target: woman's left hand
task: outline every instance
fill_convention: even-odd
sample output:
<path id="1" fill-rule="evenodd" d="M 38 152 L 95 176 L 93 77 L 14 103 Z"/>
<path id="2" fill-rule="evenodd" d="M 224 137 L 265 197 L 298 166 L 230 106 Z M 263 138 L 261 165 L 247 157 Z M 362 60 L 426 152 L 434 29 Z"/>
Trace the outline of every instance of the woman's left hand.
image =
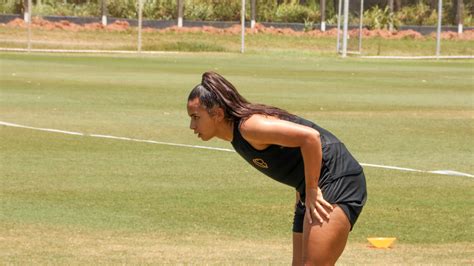
<path id="1" fill-rule="evenodd" d="M 324 220 L 329 220 L 330 214 L 333 210 L 333 206 L 328 202 L 324 200 L 322 192 L 320 188 L 316 187 L 317 188 L 307 188 L 306 191 L 305 205 L 306 207 L 306 216 L 310 224 L 322 224 Z"/>

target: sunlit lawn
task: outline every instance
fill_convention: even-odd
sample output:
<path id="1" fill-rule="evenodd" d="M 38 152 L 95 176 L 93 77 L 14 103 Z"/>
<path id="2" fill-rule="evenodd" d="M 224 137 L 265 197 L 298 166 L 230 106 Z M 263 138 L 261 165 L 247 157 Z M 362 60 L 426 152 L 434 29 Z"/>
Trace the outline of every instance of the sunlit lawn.
<path id="1" fill-rule="evenodd" d="M 454 170 L 473 174 L 473 61 L 378 61 L 309 56 L 304 52 L 294 51 L 286 54 L 190 53 L 150 56 L 120 56 L 0 53 L 0 120 L 30 126 L 186 144 L 230 148 L 230 144 L 220 141 L 200 142 L 189 129 L 185 105 L 188 91 L 200 81 L 201 72 L 214 69 L 229 78 L 249 100 L 278 106 L 310 119 L 338 135 L 361 162 L 429 170 Z M 141 264 L 145 263 L 238 264 L 289 264 L 291 260 L 291 227 L 294 192 L 255 171 L 234 153 L 64 134 L 0 126 L 0 262 L 10 264 L 89 264 L 104 263 Z M 432 264 L 471 263 L 474 256 L 472 211 L 474 184 L 472 178 L 408 172 L 366 167 L 369 196 L 367 205 L 353 231 L 346 251 L 341 259 L 341 264 Z M 368 236 L 395 236 L 398 241 L 391 250 L 378 250 L 368 247 Z"/>

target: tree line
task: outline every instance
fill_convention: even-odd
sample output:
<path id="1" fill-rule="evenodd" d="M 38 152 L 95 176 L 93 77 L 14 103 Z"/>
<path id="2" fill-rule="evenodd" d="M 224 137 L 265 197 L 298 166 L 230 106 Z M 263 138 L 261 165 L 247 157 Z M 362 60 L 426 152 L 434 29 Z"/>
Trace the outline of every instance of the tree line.
<path id="1" fill-rule="evenodd" d="M 253 12 L 257 21 L 272 22 L 298 22 L 303 23 L 307 22 L 318 23 L 325 20 L 330 24 L 335 22 L 339 0 L 247 0 L 247 19 Z M 183 15 L 186 20 L 193 20 L 235 21 L 240 19 L 241 0 L 142 0 L 143 6 L 143 18 L 148 19 L 169 20 L 178 18 L 178 7 L 181 3 L 184 9 Z M 40 15 L 64 15 L 95 16 L 106 15 L 119 18 L 136 18 L 138 10 L 138 0 L 31 0 L 33 4 L 33 13 Z M 390 16 L 391 12 L 398 15 L 393 18 L 398 19 L 394 24 L 431 24 L 430 16 L 434 17 L 438 7 L 438 0 L 364 0 L 364 11 L 386 10 L 382 15 Z M 472 0 L 443 0 L 443 24 L 455 25 L 460 24 L 473 25 L 474 4 Z M 24 13 L 29 0 L 0 0 L 0 13 Z M 361 0 L 349 0 L 350 9 L 354 12 L 358 12 Z M 251 6 L 255 6 L 255 10 L 251 10 Z M 373 17 L 372 13 L 367 16 Z"/>

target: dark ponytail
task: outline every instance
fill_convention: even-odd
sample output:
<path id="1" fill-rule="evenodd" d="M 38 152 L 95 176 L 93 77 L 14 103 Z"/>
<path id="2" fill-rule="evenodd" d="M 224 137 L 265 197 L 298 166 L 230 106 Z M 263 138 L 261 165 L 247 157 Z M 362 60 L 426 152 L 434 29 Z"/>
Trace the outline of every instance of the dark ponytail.
<path id="1" fill-rule="evenodd" d="M 200 102 L 211 115 L 211 110 L 215 107 L 221 107 L 224 111 L 225 119 L 230 122 L 234 122 L 240 119 L 245 120 L 254 114 L 259 114 L 277 117 L 286 120 L 295 116 L 281 109 L 274 107 L 261 104 L 253 104 L 249 102 L 242 96 L 238 92 L 234 86 L 222 76 L 214 72 L 205 72 L 202 76 L 202 80 L 200 84 L 193 88 L 188 98 L 189 101 L 199 98 Z"/>

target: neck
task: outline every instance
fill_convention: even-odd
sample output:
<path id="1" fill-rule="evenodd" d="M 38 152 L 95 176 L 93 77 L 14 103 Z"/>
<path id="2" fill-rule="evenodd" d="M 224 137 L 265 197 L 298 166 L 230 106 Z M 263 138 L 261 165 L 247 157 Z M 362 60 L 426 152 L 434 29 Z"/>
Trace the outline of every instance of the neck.
<path id="1" fill-rule="evenodd" d="M 223 124 L 216 136 L 221 139 L 229 142 L 233 140 L 233 122 L 223 122 Z"/>

